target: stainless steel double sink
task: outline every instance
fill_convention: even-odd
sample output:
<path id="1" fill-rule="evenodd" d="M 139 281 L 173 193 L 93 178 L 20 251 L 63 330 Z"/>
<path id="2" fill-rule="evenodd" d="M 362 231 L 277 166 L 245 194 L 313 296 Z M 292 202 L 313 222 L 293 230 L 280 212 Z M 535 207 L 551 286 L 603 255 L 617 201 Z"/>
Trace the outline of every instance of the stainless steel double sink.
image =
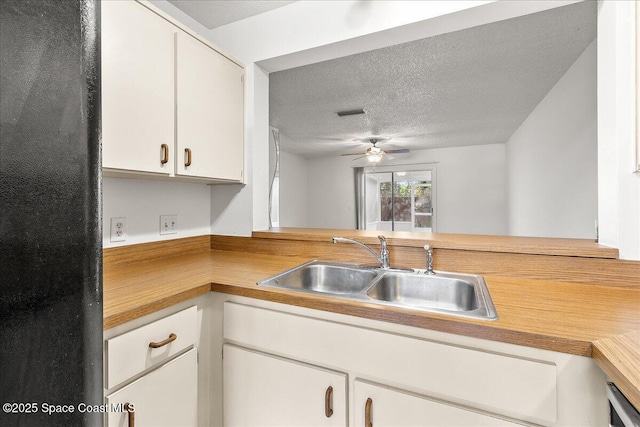
<path id="1" fill-rule="evenodd" d="M 436 271 L 435 274 L 426 274 L 426 270 L 412 269 L 413 270 L 388 269 L 349 263 L 314 260 L 288 270 L 257 283 L 261 286 L 292 290 L 312 294 L 330 295 L 334 297 L 408 309 L 432 312 L 476 319 L 493 320 L 497 319 L 497 314 L 485 282 L 481 276 L 475 275 Z"/>

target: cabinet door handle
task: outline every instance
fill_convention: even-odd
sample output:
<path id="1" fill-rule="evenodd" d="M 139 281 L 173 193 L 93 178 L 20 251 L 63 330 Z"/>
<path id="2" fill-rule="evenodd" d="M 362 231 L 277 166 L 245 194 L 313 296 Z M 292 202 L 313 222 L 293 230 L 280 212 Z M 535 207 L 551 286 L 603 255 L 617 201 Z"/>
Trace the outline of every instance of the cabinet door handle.
<path id="1" fill-rule="evenodd" d="M 173 333 L 171 333 L 168 338 L 160 342 L 153 342 L 149 343 L 149 347 L 152 348 L 159 348 L 164 346 L 176 340 L 177 339 L 177 335 Z"/>
<path id="2" fill-rule="evenodd" d="M 166 144 L 161 144 L 161 161 L 160 159 L 161 165 L 168 163 L 169 159 L 169 146 Z"/>
<path id="3" fill-rule="evenodd" d="M 187 167 L 191 166 L 192 160 L 192 152 L 190 148 L 185 148 L 185 167 Z"/>
<path id="4" fill-rule="evenodd" d="M 371 398 L 368 398 L 365 404 L 365 427 L 373 427 L 372 420 L 372 403 L 373 403 Z"/>
<path id="5" fill-rule="evenodd" d="M 333 389 L 332 386 L 329 386 L 326 391 L 325 394 L 325 414 L 327 418 L 329 418 L 333 415 L 332 402 Z"/>
<path id="6" fill-rule="evenodd" d="M 133 406 L 128 402 L 124 404 L 124 408 L 128 413 L 128 427 L 135 427 L 135 414 Z"/>

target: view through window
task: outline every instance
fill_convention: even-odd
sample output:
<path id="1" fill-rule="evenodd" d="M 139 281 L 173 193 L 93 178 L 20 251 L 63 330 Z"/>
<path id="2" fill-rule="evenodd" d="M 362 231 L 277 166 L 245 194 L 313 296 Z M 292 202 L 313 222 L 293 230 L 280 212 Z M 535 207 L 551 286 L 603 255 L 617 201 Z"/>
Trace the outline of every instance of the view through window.
<path id="1" fill-rule="evenodd" d="M 435 232 L 435 173 L 434 168 L 419 170 L 401 170 L 397 168 L 390 170 L 371 169 L 364 171 L 364 200 L 363 207 L 365 211 L 364 228 L 368 230 L 393 231 Z"/>

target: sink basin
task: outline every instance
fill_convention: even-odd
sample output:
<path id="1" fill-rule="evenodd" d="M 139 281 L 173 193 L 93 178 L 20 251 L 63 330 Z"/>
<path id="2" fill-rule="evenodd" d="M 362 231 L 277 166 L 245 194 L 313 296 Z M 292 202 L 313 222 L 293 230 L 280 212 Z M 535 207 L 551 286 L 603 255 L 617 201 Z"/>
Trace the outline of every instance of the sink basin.
<path id="1" fill-rule="evenodd" d="M 382 275 L 366 294 L 373 299 L 403 305 L 436 308 L 455 311 L 470 311 L 479 308 L 473 284 L 463 280 L 434 276 L 430 277 L 423 274 L 406 274 L 391 273 Z"/>
<path id="2" fill-rule="evenodd" d="M 315 261 L 297 267 L 258 283 L 258 285 L 332 294 L 354 294 L 365 290 L 378 275 L 376 269 L 350 264 L 331 263 Z"/>
<path id="3" fill-rule="evenodd" d="M 497 314 L 488 292 L 484 279 L 477 275 L 443 272 L 438 272 L 434 275 L 425 274 L 425 270 L 417 270 L 411 273 L 386 272 L 380 275 L 374 283 L 367 289 L 367 296 L 385 305 L 444 313 L 448 313 L 466 317 L 489 320 L 497 320 Z"/>
<path id="4" fill-rule="evenodd" d="M 497 314 L 482 276 L 437 271 L 435 275 L 429 275 L 423 270 L 389 270 L 355 264 L 314 260 L 259 282 L 258 286 L 264 286 L 298 291 L 306 293 L 331 295 L 339 298 L 407 309 L 426 311 L 484 320 L 496 320 Z"/>

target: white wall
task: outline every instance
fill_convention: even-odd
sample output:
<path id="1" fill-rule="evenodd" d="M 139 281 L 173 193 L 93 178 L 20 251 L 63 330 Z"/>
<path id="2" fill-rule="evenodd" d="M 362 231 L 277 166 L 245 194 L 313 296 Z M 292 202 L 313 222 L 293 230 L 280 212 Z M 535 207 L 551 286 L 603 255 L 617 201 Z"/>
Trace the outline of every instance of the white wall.
<path id="1" fill-rule="evenodd" d="M 337 156 L 335 157 L 326 157 L 307 160 L 308 170 L 308 222 L 310 228 L 333 228 L 356 229 L 355 192 L 355 181 L 351 158 Z M 287 209 L 281 205 L 281 209 Z"/>
<path id="2" fill-rule="evenodd" d="M 269 161 L 268 91 L 268 75 L 258 66 L 254 64 L 247 64 L 245 78 L 245 105 L 267 111 L 266 115 L 245 114 L 245 154 L 244 185 L 211 185 L 211 228 L 211 234 L 249 236 L 253 229 L 267 229 L 269 225 L 268 215 Z M 256 143 L 257 138 L 261 143 Z"/>
<path id="3" fill-rule="evenodd" d="M 595 224 L 597 216 L 597 125 L 596 94 L 596 42 L 593 41 L 559 81 L 555 85 L 507 142 L 509 218 L 509 231 L 510 235 L 548 237 L 587 238 L 596 239 Z"/>
<path id="4" fill-rule="evenodd" d="M 487 17 L 473 13 L 457 17 L 456 22 L 451 22 L 447 15 L 477 7 L 494 1 L 400 1 L 381 1 L 369 2 L 342 0 L 344 1 L 301 1 L 252 17 L 214 29 L 203 35 L 210 37 L 214 42 L 247 63 L 269 60 L 269 72 L 280 68 L 272 59 L 320 47 L 331 46 L 325 53 L 306 58 L 303 62 L 294 60 L 285 67 L 290 68 L 311 61 L 317 62 L 331 57 L 342 56 L 361 51 L 363 43 L 372 43 L 370 41 L 359 39 L 351 49 L 337 43 L 435 18 L 444 18 L 446 29 L 440 27 L 439 21 L 434 21 L 428 30 L 433 33 L 448 32 L 454 27 L 477 25 L 486 22 Z M 393 36 L 392 32 L 379 37 L 371 49 L 399 43 Z M 418 34 L 414 39 L 426 37 Z"/>
<path id="5" fill-rule="evenodd" d="M 308 199 L 313 196 L 309 193 L 308 180 L 308 167 L 307 160 L 297 155 L 288 153 L 280 150 L 280 198 L 279 202 L 280 206 L 280 227 L 309 227 Z M 281 134 L 281 140 L 287 137 Z"/>
<path id="6" fill-rule="evenodd" d="M 369 195 L 365 199 L 365 204 L 364 208 L 366 212 L 364 218 L 366 222 L 366 229 L 380 229 L 378 227 L 381 221 L 381 210 L 380 206 L 381 202 L 380 197 L 378 180 L 371 176 L 365 174 L 365 195 Z"/>
<path id="7" fill-rule="evenodd" d="M 507 235 L 506 163 L 505 144 L 493 144 L 493 145 L 434 150 L 433 157 L 438 159 L 437 196 L 438 209 L 437 223 L 438 231 L 452 233 L 490 234 Z"/>
<path id="8" fill-rule="evenodd" d="M 633 174 L 634 165 L 635 123 L 638 113 L 635 106 L 636 80 L 635 12 L 637 2 L 617 1 L 599 2 L 598 19 L 598 92 L 598 210 L 600 242 L 619 249 L 621 258 L 640 260 L 640 174 Z"/>
<path id="9" fill-rule="evenodd" d="M 103 248 L 111 247 L 210 234 L 210 188 L 204 184 L 182 183 L 154 180 L 110 178 L 103 178 Z M 110 221 L 111 217 L 126 217 L 127 227 L 127 237 L 125 242 L 110 243 Z M 160 236 L 159 232 L 160 222 L 159 216 L 166 214 L 178 214 L 178 233 Z"/>
<path id="10" fill-rule="evenodd" d="M 507 233 L 508 218 L 506 172 L 506 150 L 504 144 L 486 145 L 411 151 L 411 164 L 428 163 L 437 163 L 436 193 L 437 232 L 448 233 L 491 234 L 503 235 Z M 371 164 L 353 162 L 350 158 L 335 156 L 307 160 L 308 181 L 308 226 L 320 228 L 343 228 L 354 229 L 356 225 L 355 206 L 355 182 L 352 167 Z M 398 156 L 384 165 L 406 164 L 407 160 Z M 285 197 L 286 178 L 281 175 L 281 198 Z M 288 157 L 282 157 L 281 170 L 287 168 Z M 281 203 L 281 215 L 285 215 L 288 205 Z"/>
<path id="11" fill-rule="evenodd" d="M 411 163 L 436 163 L 436 197 L 437 233 L 487 234 L 504 235 L 508 232 L 508 220 L 506 170 L 506 149 L 504 144 L 484 145 L 411 151 Z M 391 163 L 402 164 L 402 159 L 398 155 Z"/>

